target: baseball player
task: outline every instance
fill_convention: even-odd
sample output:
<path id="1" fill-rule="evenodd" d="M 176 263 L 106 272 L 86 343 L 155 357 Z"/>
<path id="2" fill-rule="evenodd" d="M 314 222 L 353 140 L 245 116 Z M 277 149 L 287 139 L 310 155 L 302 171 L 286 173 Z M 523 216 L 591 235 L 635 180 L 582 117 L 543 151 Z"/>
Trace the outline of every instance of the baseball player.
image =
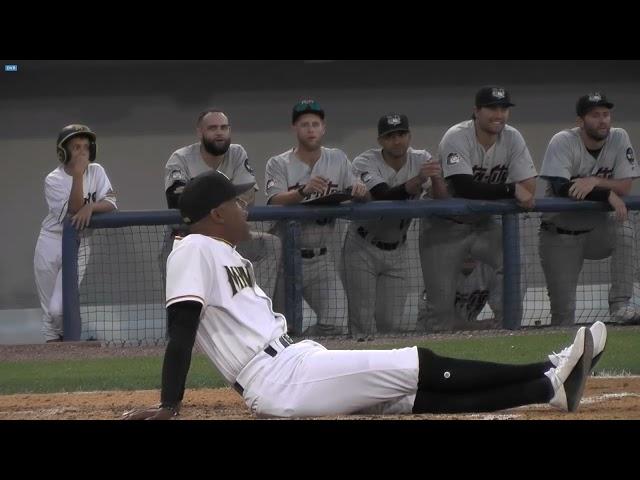
<path id="1" fill-rule="evenodd" d="M 541 261 L 547 284 L 552 316 L 551 325 L 573 325 L 575 314 L 577 281 L 584 259 L 602 259 L 611 256 L 611 288 L 609 294 L 611 321 L 624 323 L 640 319 L 640 314 L 630 302 L 633 292 L 634 247 L 632 226 L 628 220 L 626 206 L 620 197 L 629 194 L 633 179 L 640 175 L 638 166 L 628 134 L 623 128 L 611 128 L 611 110 L 614 106 L 603 93 L 596 92 L 580 97 L 576 105 L 577 127 L 559 132 L 552 137 L 544 157 L 541 174 L 547 182 L 546 196 L 570 197 L 576 200 L 593 200 L 608 203 L 615 212 L 546 213 L 542 215 L 539 249 Z"/>
<path id="2" fill-rule="evenodd" d="M 498 328 L 502 326 L 502 306 L 501 289 L 496 285 L 497 279 L 495 272 L 491 267 L 468 256 L 457 278 L 455 294 L 455 317 L 450 320 L 446 328 L 450 330 L 473 330 L 485 328 Z M 429 298 L 424 290 L 422 300 L 419 305 L 418 322 L 427 328 L 430 323 L 427 316 Z M 494 315 L 492 319 L 478 321 L 477 318 L 488 302 Z"/>
<path id="3" fill-rule="evenodd" d="M 439 155 L 444 177 L 447 181 L 453 196 L 471 199 L 488 199 L 515 198 L 519 206 L 530 210 L 534 205 L 535 181 L 537 173 L 522 135 L 514 128 L 507 124 L 512 103 L 508 92 L 503 87 L 489 86 L 480 89 L 476 94 L 473 118 L 453 126 L 444 135 L 439 146 Z M 469 255 L 491 266 L 498 276 L 497 287 L 502 288 L 502 239 L 501 224 L 490 215 L 457 216 L 423 218 L 420 236 L 420 254 L 426 293 L 430 299 L 428 317 L 430 322 L 429 329 L 433 331 L 445 330 L 455 316 L 455 293 L 457 277 L 465 258 Z"/>
<path id="4" fill-rule="evenodd" d="M 267 203 L 271 205 L 295 205 L 305 200 L 329 195 L 349 189 L 354 200 L 367 200 L 367 190 L 363 183 L 354 178 L 349 160 L 344 152 L 335 148 L 326 148 L 321 145 L 325 132 L 325 112 L 315 100 L 303 100 L 294 106 L 292 114 L 292 128 L 297 138 L 297 146 L 269 159 L 266 166 L 266 187 Z M 335 241 L 335 221 L 328 219 L 301 222 L 300 253 L 302 258 L 303 296 L 318 318 L 317 324 L 306 330 L 305 335 L 339 335 L 347 332 L 347 308 L 344 289 L 329 248 L 330 242 Z M 281 273 L 276 298 L 278 309 L 282 308 L 284 291 Z M 280 236 L 284 233 L 280 224 Z"/>
<path id="5" fill-rule="evenodd" d="M 222 172 L 235 183 L 240 184 L 254 182 L 254 187 L 246 192 L 242 197 L 250 207 L 255 201 L 255 192 L 259 189 L 245 149 L 240 144 L 231 144 L 231 127 L 226 113 L 214 108 L 202 111 L 198 117 L 196 130 L 199 141 L 176 150 L 169 159 L 165 167 L 165 191 L 169 208 L 177 208 L 179 197 L 187 181 L 197 175 L 212 169 Z M 255 265 L 257 278 L 265 285 L 268 293 L 273 296 L 281 253 L 281 243 L 279 238 L 258 228 L 259 231 L 252 231 L 250 240 L 241 243 L 238 247 L 242 255 L 250 259 Z M 184 235 L 179 227 L 173 227 L 172 231 L 167 231 L 161 257 L 161 270 L 165 273 L 166 259 L 171 249 L 174 235 Z M 258 227 L 258 222 L 252 222 L 254 227 Z"/>
<path id="6" fill-rule="evenodd" d="M 399 312 L 403 311 L 407 292 L 406 272 L 409 268 L 406 246 L 407 231 L 411 223 L 412 218 L 388 219 L 351 222 L 347 231 L 343 253 L 346 289 L 348 301 L 350 334 L 358 340 L 372 339 L 377 331 L 383 332 L 396 331 L 402 328 Z M 353 160 L 354 176 L 362 180 L 374 200 L 397 200 L 418 199 L 423 190 L 423 184 L 432 185 L 438 199 L 448 197 L 446 186 L 442 178 L 439 162 L 432 160 L 431 154 L 425 150 L 417 150 L 410 147 L 411 137 L 407 115 L 393 113 L 381 117 L 378 122 L 378 142 L 381 148 L 367 150 Z"/>
<path id="7" fill-rule="evenodd" d="M 43 324 L 42 331 L 47 343 L 63 341 L 62 318 L 62 240 L 63 222 L 66 215 L 70 215 L 73 226 L 81 233 L 78 260 L 78 280 L 82 280 L 90 251 L 89 237 L 84 228 L 89 227 L 92 213 L 106 212 L 116 209 L 116 197 L 103 166 L 95 162 L 97 150 L 96 143 L 96 135 L 88 126 L 75 124 L 64 127 L 60 132 L 56 144 L 57 155 L 60 165 L 46 176 L 45 183 L 45 196 L 48 207 L 48 214 L 43 221 L 34 254 L 34 271 L 37 289 L 43 314 Z"/>
<path id="8" fill-rule="evenodd" d="M 295 343 L 286 335 L 287 324 L 284 316 L 273 311 L 271 300 L 257 284 L 251 263 L 239 254 L 235 246 L 250 236 L 243 203 L 237 198 L 254 184 L 234 185 L 221 173 L 212 171 L 198 176 L 189 182 L 180 199 L 180 212 L 191 233 L 176 244 L 168 259 L 166 295 L 169 327 L 169 337 L 162 370 L 161 404 L 157 407 L 137 409 L 124 414 L 125 419 L 168 419 L 178 414 L 183 399 L 193 346 L 196 341 L 225 379 L 241 395 L 250 411 L 258 417 L 305 417 L 359 413 L 441 413 L 491 411 L 527 404 L 548 402 L 559 409 L 573 411 L 578 407 L 585 383 L 594 362 L 599 359 L 606 342 L 606 329 L 600 321 L 589 329 L 580 327 L 572 344 L 544 362 L 525 365 L 512 365 L 442 357 L 425 348 L 415 347 L 390 350 L 328 350 L 314 341 L 306 340 Z"/>

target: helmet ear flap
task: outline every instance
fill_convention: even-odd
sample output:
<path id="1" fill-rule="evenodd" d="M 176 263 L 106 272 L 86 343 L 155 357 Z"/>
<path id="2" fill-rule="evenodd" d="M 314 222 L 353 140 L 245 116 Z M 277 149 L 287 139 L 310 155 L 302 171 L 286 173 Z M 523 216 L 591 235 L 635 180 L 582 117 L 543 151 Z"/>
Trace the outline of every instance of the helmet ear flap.
<path id="1" fill-rule="evenodd" d="M 66 150 L 67 149 L 62 146 L 58 146 L 57 149 L 57 156 L 59 161 L 64 164 L 66 163 L 68 158 L 68 154 Z"/>

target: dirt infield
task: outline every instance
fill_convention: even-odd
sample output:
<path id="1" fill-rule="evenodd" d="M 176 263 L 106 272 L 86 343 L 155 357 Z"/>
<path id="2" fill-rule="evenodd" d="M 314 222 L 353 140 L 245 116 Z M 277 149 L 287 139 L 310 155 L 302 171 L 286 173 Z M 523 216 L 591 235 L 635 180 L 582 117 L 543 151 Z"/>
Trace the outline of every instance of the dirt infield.
<path id="1" fill-rule="evenodd" d="M 537 419 L 561 420 L 592 419 L 603 420 L 640 419 L 640 377 L 591 377 L 589 381 L 578 412 L 569 414 L 558 411 L 546 405 L 524 407 L 487 414 L 428 415 L 376 416 L 355 415 L 331 418 L 336 419 L 403 419 L 408 420 L 433 419 L 516 419 L 520 420 Z M 122 413 L 129 409 L 158 403 L 159 394 L 158 390 L 125 392 L 121 391 L 69 393 L 51 394 L 23 394 L 0 396 L 0 420 L 18 419 L 77 420 L 119 419 Z M 253 419 L 239 396 L 231 388 L 187 390 L 184 405 L 179 419 L 216 420 L 248 420 Z"/>

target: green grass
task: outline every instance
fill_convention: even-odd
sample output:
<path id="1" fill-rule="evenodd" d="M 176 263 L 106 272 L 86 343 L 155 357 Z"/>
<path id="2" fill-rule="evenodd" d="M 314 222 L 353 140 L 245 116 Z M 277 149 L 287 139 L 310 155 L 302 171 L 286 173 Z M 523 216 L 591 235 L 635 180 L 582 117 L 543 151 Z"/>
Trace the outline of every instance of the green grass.
<path id="1" fill-rule="evenodd" d="M 107 358 L 63 361 L 44 361 L 0 362 L 0 394 L 116 390 L 159 389 L 162 363 L 162 356 L 154 357 Z M 571 342 L 573 337 L 571 333 L 536 333 L 531 335 L 461 338 L 423 342 L 419 345 L 430 348 L 439 354 L 461 358 L 487 360 L 505 363 L 519 363 L 536 362 L 546 359 L 546 354 L 554 350 L 558 351 Z M 640 373 L 640 331 L 610 331 L 606 351 L 596 371 Z M 225 385 L 220 375 L 203 355 L 197 354 L 193 359 L 187 383 L 187 388 L 217 388 Z M 412 345 L 411 337 L 399 343 L 365 348 L 391 348 Z"/>

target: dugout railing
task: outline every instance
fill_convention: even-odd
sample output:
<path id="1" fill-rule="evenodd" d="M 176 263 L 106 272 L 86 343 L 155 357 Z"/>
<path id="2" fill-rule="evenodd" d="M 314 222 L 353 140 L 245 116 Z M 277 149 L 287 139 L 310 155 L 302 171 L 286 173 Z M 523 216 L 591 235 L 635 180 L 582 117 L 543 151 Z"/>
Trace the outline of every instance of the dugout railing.
<path id="1" fill-rule="evenodd" d="M 285 306 L 284 311 L 294 334 L 300 334 L 303 329 L 303 302 L 300 278 L 302 270 L 300 256 L 293 253 L 298 250 L 299 220 L 314 220 L 331 218 L 353 220 L 366 220 L 392 217 L 397 219 L 428 217 L 434 215 L 450 216 L 455 215 L 489 214 L 502 216 L 503 259 L 503 327 L 511 330 L 520 328 L 523 312 L 521 285 L 521 264 L 520 215 L 531 215 L 520 208 L 512 200 L 490 201 L 455 199 L 433 201 L 381 201 L 362 204 L 350 203 L 334 206 L 256 206 L 249 209 L 249 221 L 286 221 L 286 233 L 282 239 L 282 259 L 284 275 Z M 63 236 L 63 325 L 65 342 L 99 338 L 83 335 L 83 322 L 78 281 L 78 254 L 80 238 L 67 217 L 64 223 Z M 93 215 L 90 226 L 93 231 L 126 227 L 159 226 L 180 225 L 179 211 L 173 210 L 158 211 L 120 211 Z M 578 202 L 568 199 L 537 198 L 535 207 L 531 212 L 592 211 L 609 211 L 608 206 L 598 202 Z M 159 306 L 151 315 L 156 317 L 156 338 L 164 338 L 164 306 L 158 301 L 162 294 L 156 299 Z M 640 209 L 640 196 L 624 197 L 627 208 L 636 215 Z M 130 242 L 145 242 L 144 238 L 132 238 Z M 127 336 L 127 341 L 136 341 L 135 334 Z"/>

